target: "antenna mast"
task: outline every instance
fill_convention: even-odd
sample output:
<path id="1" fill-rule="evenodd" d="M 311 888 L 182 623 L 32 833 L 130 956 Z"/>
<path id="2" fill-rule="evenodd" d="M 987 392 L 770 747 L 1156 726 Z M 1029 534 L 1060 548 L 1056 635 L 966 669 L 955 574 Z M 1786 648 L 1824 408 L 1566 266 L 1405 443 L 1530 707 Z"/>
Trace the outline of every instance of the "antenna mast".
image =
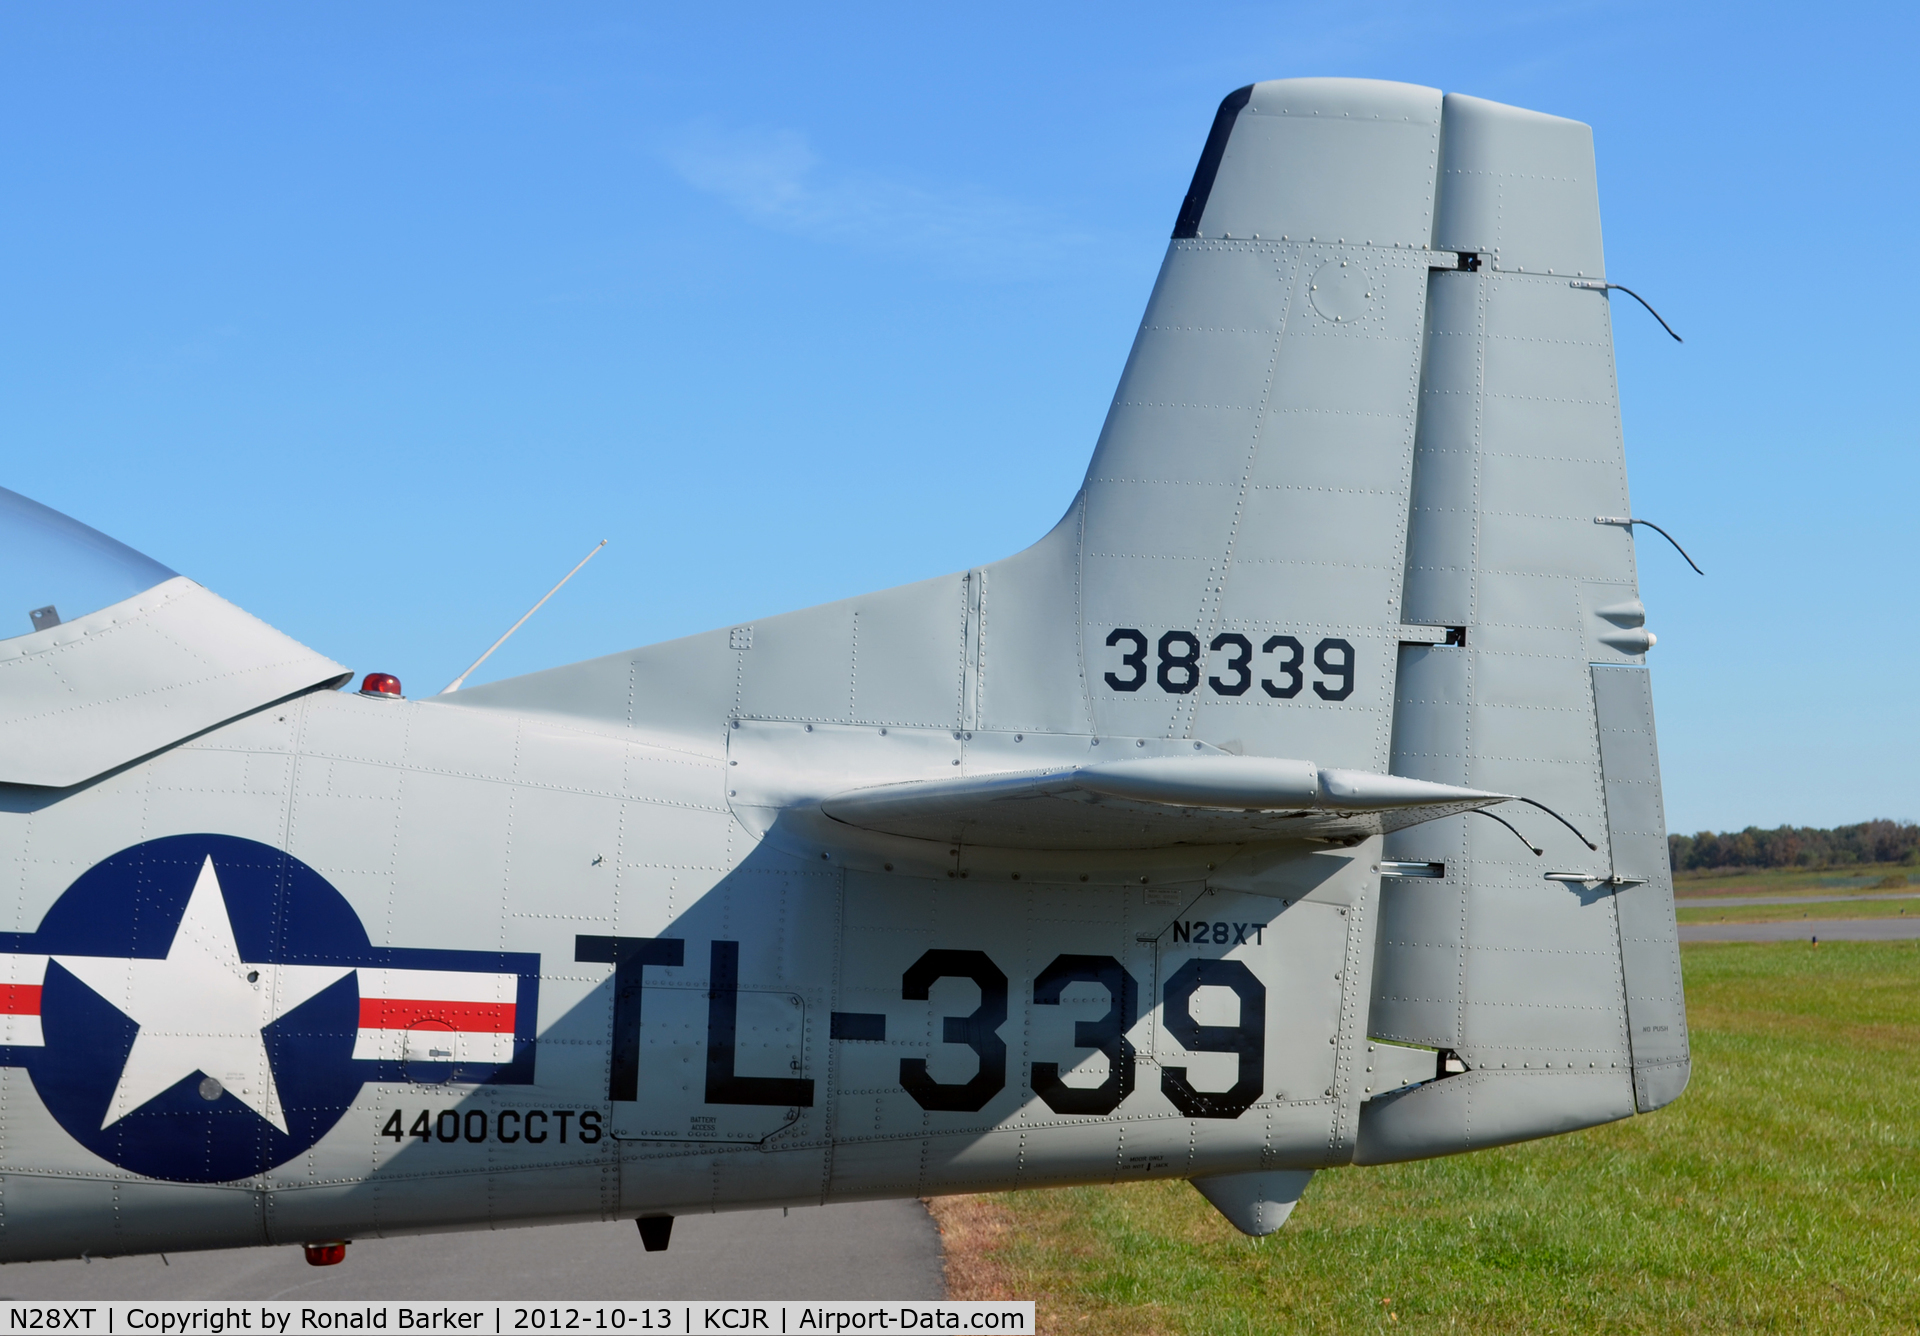
<path id="1" fill-rule="evenodd" d="M 468 677 L 475 671 L 575 574 L 605 546 L 608 540 L 602 539 L 557 583 L 477 659 L 463 672 L 437 694 L 443 695 L 457 691 Z"/>

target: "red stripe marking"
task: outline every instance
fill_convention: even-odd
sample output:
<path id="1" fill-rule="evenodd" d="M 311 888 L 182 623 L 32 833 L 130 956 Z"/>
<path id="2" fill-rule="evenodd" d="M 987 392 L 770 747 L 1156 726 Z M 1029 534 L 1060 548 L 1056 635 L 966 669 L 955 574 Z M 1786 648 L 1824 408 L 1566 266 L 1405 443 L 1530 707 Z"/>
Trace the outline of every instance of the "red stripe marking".
<path id="1" fill-rule="evenodd" d="M 363 997 L 360 1002 L 359 1025 L 365 1029 L 408 1029 L 418 1025 L 435 1023 L 453 1030 L 467 1032 L 513 1033 L 515 1026 L 515 1003 L 483 1003 Z"/>
<path id="2" fill-rule="evenodd" d="M 41 985 L 0 984 L 0 1014 L 15 1015 L 39 1015 L 41 1010 Z"/>

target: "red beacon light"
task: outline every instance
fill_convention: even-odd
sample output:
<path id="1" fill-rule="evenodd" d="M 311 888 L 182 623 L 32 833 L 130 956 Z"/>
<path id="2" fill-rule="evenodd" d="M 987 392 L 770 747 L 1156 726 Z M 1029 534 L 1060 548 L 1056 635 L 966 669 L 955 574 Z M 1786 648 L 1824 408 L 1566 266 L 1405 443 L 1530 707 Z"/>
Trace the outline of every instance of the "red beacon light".
<path id="1" fill-rule="evenodd" d="M 358 694 L 365 697 L 396 699 L 403 699 L 401 684 L 398 678 L 393 675 L 385 673 L 368 673 L 364 679 Z"/>
<path id="2" fill-rule="evenodd" d="M 344 1261 L 348 1241 L 338 1240 L 322 1242 L 309 1242 L 304 1245 L 305 1261 L 312 1266 L 334 1266 Z"/>

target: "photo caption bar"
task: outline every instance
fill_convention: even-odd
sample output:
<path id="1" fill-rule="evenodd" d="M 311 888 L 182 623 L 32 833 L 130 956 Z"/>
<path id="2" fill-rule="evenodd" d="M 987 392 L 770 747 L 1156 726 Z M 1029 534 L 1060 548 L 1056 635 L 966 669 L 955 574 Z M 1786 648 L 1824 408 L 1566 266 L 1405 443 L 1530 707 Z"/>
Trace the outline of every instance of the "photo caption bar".
<path id="1" fill-rule="evenodd" d="M 310 1333 L 483 1333 L 487 1336 L 511 1336 L 515 1333 L 619 1333 L 703 1336 L 708 1333 L 757 1333 L 766 1336 L 830 1333 L 969 1332 L 1034 1333 L 1036 1305 L 1031 1301 L 891 1301 L 835 1302 L 745 1301 L 658 1301 L 642 1302 L 314 1302 L 184 1302 L 4 1303 L 5 1333 L 74 1332 L 103 1336 L 305 1336 Z"/>

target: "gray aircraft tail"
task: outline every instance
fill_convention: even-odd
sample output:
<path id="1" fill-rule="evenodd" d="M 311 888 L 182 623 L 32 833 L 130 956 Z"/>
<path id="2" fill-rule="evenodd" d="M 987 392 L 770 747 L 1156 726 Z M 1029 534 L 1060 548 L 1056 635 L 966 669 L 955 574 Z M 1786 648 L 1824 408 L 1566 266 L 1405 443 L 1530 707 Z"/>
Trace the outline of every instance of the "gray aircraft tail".
<path id="1" fill-rule="evenodd" d="M 1446 817 L 1386 837 L 1369 1031 L 1375 1037 L 1452 1051 L 1464 1072 L 1364 1104 L 1354 1155 L 1360 1162 L 1412 1158 L 1539 1136 L 1659 1107 L 1685 1086 L 1688 1053 L 1640 606 L 1630 531 L 1594 520 L 1629 515 L 1590 131 L 1578 123 L 1418 86 L 1300 78 L 1241 88 L 1221 105 L 1081 490 L 1057 528 L 1024 553 L 967 572 L 459 693 L 448 702 L 574 714 L 715 750 L 733 719 L 1163 740 L 1519 795 L 1550 807 L 1582 834 L 1535 808 L 1500 808 L 1520 836 L 1479 814 Z"/>

